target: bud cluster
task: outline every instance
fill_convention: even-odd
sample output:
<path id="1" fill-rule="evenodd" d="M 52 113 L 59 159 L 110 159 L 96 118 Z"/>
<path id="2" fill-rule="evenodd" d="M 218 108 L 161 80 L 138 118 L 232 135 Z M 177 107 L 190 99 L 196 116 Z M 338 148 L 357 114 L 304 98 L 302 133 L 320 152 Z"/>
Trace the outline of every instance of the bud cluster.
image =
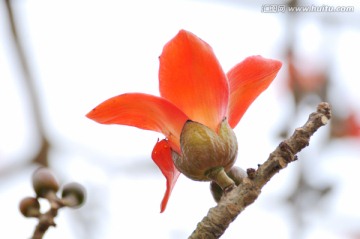
<path id="1" fill-rule="evenodd" d="M 86 194 L 85 189 L 80 183 L 69 183 L 64 185 L 62 189 L 61 196 L 56 195 L 60 189 L 60 185 L 56 178 L 50 169 L 43 167 L 35 171 L 32 177 L 32 185 L 36 195 L 35 197 L 26 197 L 21 200 L 19 208 L 23 216 L 37 218 L 39 219 L 39 223 L 34 233 L 34 238 L 41 238 L 43 237 L 35 237 L 40 227 L 43 235 L 50 226 L 55 226 L 54 220 L 60 208 L 66 207 L 75 208 L 80 207 L 84 203 Z M 48 201 L 50 205 L 50 209 L 46 212 L 41 213 L 39 199 L 42 198 Z"/>

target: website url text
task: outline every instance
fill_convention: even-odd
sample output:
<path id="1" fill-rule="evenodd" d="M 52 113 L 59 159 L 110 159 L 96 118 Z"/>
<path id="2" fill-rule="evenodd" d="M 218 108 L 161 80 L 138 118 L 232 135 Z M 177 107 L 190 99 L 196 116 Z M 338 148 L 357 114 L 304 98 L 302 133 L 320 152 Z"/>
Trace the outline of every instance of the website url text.
<path id="1" fill-rule="evenodd" d="M 261 12 L 264 13 L 276 13 L 295 12 L 293 13 L 300 12 L 350 12 L 354 12 L 355 10 L 354 6 L 336 6 L 324 5 L 316 6 L 318 5 L 297 6 L 290 6 L 279 4 L 263 4 L 261 8 Z"/>

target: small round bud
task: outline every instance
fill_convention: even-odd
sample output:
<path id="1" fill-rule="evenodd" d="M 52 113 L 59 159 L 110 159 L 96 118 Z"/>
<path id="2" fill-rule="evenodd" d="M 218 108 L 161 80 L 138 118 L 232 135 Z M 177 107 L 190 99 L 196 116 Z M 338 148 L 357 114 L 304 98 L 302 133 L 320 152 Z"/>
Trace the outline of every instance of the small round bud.
<path id="1" fill-rule="evenodd" d="M 79 207 L 84 203 L 86 195 L 85 196 L 86 192 L 85 189 L 81 184 L 77 183 L 73 182 L 75 183 L 70 183 L 65 185 L 62 192 L 62 200 L 64 204 L 64 205 L 74 208 Z"/>
<path id="2" fill-rule="evenodd" d="M 38 217 L 40 214 L 40 206 L 39 201 L 35 198 L 31 197 L 27 197 L 23 199 L 22 199 L 19 205 L 20 212 L 26 217 Z"/>
<path id="3" fill-rule="evenodd" d="M 210 190 L 213 197 L 216 203 L 218 203 L 220 200 L 223 194 L 223 191 L 219 185 L 213 181 L 210 184 Z"/>
<path id="4" fill-rule="evenodd" d="M 34 173 L 32 179 L 33 187 L 35 192 L 38 197 L 45 197 L 46 194 L 51 191 L 55 193 L 59 190 L 59 184 L 51 170 L 47 168 L 38 168 Z"/>
<path id="5" fill-rule="evenodd" d="M 236 186 L 238 186 L 242 181 L 242 180 L 248 176 L 244 169 L 241 168 L 237 166 L 233 166 L 227 173 L 229 177 L 233 180 L 234 180 Z"/>

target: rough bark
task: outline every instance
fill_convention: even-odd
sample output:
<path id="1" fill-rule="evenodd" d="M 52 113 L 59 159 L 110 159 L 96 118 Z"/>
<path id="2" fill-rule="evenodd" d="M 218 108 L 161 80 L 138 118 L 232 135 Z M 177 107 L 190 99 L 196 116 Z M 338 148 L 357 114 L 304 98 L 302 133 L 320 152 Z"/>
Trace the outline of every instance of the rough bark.
<path id="1" fill-rule="evenodd" d="M 262 187 L 277 173 L 284 168 L 290 163 L 298 159 L 297 158 L 296 154 L 309 145 L 310 137 L 321 127 L 327 124 L 331 117 L 331 113 L 330 104 L 323 102 L 318 105 L 316 112 L 311 113 L 306 123 L 301 127 L 296 129 L 291 137 L 282 141 L 276 149 L 271 153 L 266 161 L 256 169 L 247 169 L 248 177 L 244 178 L 241 184 L 223 196 L 219 202 L 218 205 L 210 209 L 208 213 L 198 225 L 194 232 L 190 235 L 189 239 L 203 239 L 201 238 L 211 239 L 220 238 L 228 227 L 245 208 L 256 200 L 261 192 Z"/>

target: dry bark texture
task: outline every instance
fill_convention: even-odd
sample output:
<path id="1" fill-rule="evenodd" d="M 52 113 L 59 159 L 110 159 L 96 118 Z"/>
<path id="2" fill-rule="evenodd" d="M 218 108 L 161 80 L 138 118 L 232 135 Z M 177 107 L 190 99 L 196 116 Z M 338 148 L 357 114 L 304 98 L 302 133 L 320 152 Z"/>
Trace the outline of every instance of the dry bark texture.
<path id="1" fill-rule="evenodd" d="M 255 201 L 261 192 L 261 188 L 277 173 L 284 168 L 290 163 L 298 159 L 297 158 L 296 154 L 309 145 L 310 137 L 321 127 L 327 124 L 331 117 L 331 113 L 330 104 L 323 102 L 318 105 L 316 112 L 311 113 L 306 123 L 301 127 L 296 129 L 292 136 L 282 141 L 276 149 L 270 154 L 268 159 L 263 164 L 259 166 L 257 170 L 253 169 L 247 169 L 248 177 L 244 178 L 241 184 L 223 196 L 219 202 L 218 205 L 210 209 L 206 217 L 204 217 L 202 221 L 198 223 L 197 227 L 189 238 L 192 239 L 211 239 L 220 238 L 233 220 L 249 205 Z"/>

